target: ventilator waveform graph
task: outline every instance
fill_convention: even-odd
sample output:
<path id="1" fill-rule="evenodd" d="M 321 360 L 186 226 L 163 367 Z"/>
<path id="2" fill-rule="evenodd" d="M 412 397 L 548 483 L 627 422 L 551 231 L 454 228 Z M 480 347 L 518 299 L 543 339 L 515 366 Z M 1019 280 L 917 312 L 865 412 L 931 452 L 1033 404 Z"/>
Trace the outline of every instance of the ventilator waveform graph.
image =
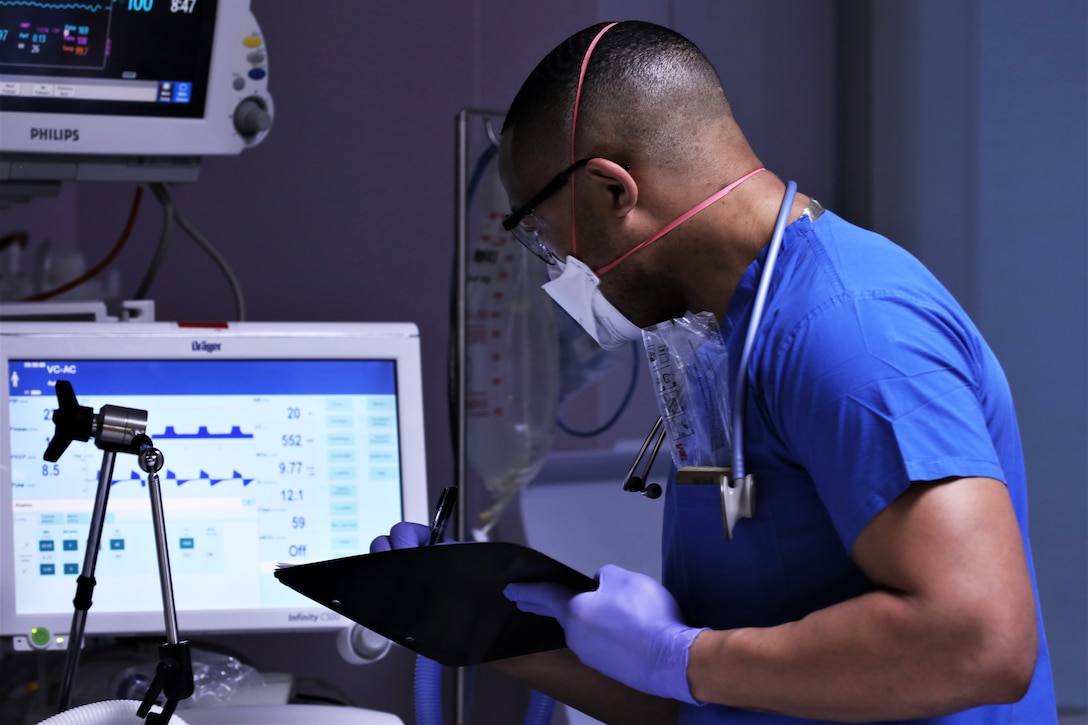
<path id="1" fill-rule="evenodd" d="M 241 484 L 243 486 L 247 486 L 255 481 L 255 477 L 246 477 L 234 469 L 230 475 L 220 476 L 213 476 L 201 469 L 196 476 L 180 476 L 173 471 L 169 469 L 161 476 L 161 480 L 181 486 L 193 482 L 205 483 L 211 486 L 228 482 Z M 111 486 L 132 481 L 137 482 L 144 486 L 147 486 L 147 475 L 131 471 L 128 477 L 111 480 Z"/>
<path id="2" fill-rule="evenodd" d="M 0 0 L 0 64 L 4 66 L 83 68 L 104 68 L 108 54 L 113 2 L 40 2 L 36 0 Z"/>
<path id="3" fill-rule="evenodd" d="M 251 477 L 247 478 L 237 471 L 233 471 L 231 476 L 216 477 L 212 476 L 201 470 L 195 478 L 185 478 L 179 477 L 172 471 L 168 470 L 165 476 L 165 480 L 174 482 L 180 486 L 190 482 L 197 481 L 208 484 L 212 486 L 226 482 L 240 483 L 244 486 L 248 485 L 257 479 Z"/>
<path id="4" fill-rule="evenodd" d="M 235 486 L 246 487 L 262 477 L 243 473 L 237 469 L 247 470 L 244 466 L 252 467 L 258 450 L 254 447 L 256 435 L 247 428 L 255 424 L 203 425 L 193 421 L 187 424 L 164 425 L 157 433 L 154 428 L 148 432 L 154 446 L 163 452 L 167 463 L 159 473 L 165 496 L 184 486 L 184 495 L 200 495 L 199 490 L 207 491 L 209 487 Z M 114 475 L 110 484 L 120 492 L 136 491 L 132 484 L 144 488 L 148 486 L 147 473 L 133 469 L 126 474 Z M 192 414 L 183 416 L 192 420 Z"/>
<path id="5" fill-rule="evenodd" d="M 208 426 L 199 426 L 197 432 L 193 433 L 181 433 L 177 432 L 174 426 L 166 426 L 164 432 L 156 436 L 152 436 L 153 440 L 170 439 L 251 439 L 255 436 L 251 433 L 243 432 L 241 426 L 232 426 L 229 432 L 225 433 L 210 433 Z"/>
<path id="6" fill-rule="evenodd" d="M 246 461 L 252 456 L 253 451 L 247 448 L 241 449 L 230 447 L 252 443 L 255 437 L 254 433 L 243 431 L 244 425 L 222 426 L 229 429 L 222 432 L 214 431 L 208 425 L 197 425 L 194 430 L 167 424 L 160 433 L 150 435 L 154 445 L 165 453 L 170 450 L 170 457 L 220 470 L 227 468 L 224 464 L 232 454 L 239 460 Z M 257 480 L 257 476 L 246 476 L 230 466 L 230 474 L 210 474 L 202 467 L 192 474 L 180 474 L 172 466 L 166 466 L 159 474 L 162 482 L 180 487 L 186 484 L 205 484 L 211 486 L 227 483 L 247 486 Z M 147 487 L 147 474 L 133 470 L 127 475 L 112 478 L 111 485 L 134 483 Z M 210 444 L 227 444 L 227 449 L 207 448 Z"/>
<path id="7" fill-rule="evenodd" d="M 362 478 L 398 479 L 394 416 L 386 415 L 384 409 L 352 414 L 349 403 L 317 401 L 301 397 L 222 396 L 213 400 L 184 396 L 81 398 L 80 402 L 96 410 L 107 404 L 149 411 L 148 437 L 165 459 L 159 474 L 164 496 L 189 498 L 210 495 L 247 495 L 267 506 L 298 501 L 282 492 L 309 489 L 318 482 L 333 480 L 346 484 Z M 35 500 L 93 499 L 101 476 L 102 452 L 94 446 L 71 444 L 60 461 L 48 462 L 40 459 L 53 434 L 53 402 L 28 399 L 18 401 L 16 412 L 20 422 L 13 434 L 19 452 L 14 458 L 13 477 L 18 483 L 17 497 Z M 146 498 L 147 474 L 140 469 L 135 456 L 121 454 L 109 476 L 113 496 Z"/>

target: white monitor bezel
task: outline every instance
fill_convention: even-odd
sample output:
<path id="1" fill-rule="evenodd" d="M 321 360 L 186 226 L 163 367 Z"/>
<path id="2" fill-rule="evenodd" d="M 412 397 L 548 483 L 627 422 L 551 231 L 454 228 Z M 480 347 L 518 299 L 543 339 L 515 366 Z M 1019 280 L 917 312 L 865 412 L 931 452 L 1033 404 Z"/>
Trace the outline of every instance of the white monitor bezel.
<path id="1" fill-rule="evenodd" d="M 417 327 L 410 323 L 233 323 L 224 327 L 192 327 L 162 322 L 17 323 L 0 325 L 0 368 L 7 378 L 8 360 L 91 359 L 208 360 L 207 348 L 194 350 L 194 340 L 221 344 L 215 359 L 391 359 L 396 361 L 398 393 L 398 428 L 401 432 L 401 490 L 404 521 L 426 521 L 428 517 L 420 345 Z M 352 625 L 351 621 L 315 603 L 312 607 L 261 610 L 178 612 L 181 635 L 228 633 L 332 630 Z M 9 442 L 9 385 L 6 379 L 0 391 L 0 582 L 7 582 L 14 559 L 12 488 Z M 92 604 L 86 623 L 86 634 L 125 635 L 162 633 L 164 626 L 163 610 L 122 614 L 96 611 Z M 17 615 L 13 587 L 0 586 L 0 636 L 26 636 L 33 627 L 45 627 L 54 634 L 67 634 L 72 615 Z M 76 441 L 73 445 L 95 445 Z M 301 613 L 316 617 L 297 617 Z"/>

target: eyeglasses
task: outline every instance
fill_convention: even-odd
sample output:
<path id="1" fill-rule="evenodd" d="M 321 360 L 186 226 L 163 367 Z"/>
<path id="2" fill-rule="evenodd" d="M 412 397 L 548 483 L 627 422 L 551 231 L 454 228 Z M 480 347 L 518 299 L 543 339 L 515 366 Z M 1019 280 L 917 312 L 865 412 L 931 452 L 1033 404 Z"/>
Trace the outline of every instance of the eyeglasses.
<path id="1" fill-rule="evenodd" d="M 530 251 L 549 265 L 557 264 L 558 259 L 554 252 L 543 243 L 538 232 L 539 223 L 533 214 L 535 208 L 562 188 L 576 171 L 588 163 L 592 157 L 587 157 L 575 162 L 555 177 L 542 189 L 519 208 L 506 217 L 502 223 L 503 228 L 514 236 Z"/>

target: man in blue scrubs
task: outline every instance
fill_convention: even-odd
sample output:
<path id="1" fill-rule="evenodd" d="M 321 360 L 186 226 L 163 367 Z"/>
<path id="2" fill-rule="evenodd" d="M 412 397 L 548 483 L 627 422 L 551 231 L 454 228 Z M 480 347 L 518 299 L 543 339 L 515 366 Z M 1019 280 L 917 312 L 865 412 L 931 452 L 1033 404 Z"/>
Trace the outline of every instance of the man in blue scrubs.
<path id="1" fill-rule="evenodd" d="M 756 481 L 754 517 L 737 522 L 731 542 L 724 537 L 717 487 L 670 483 L 666 494 L 663 583 L 613 566 L 600 570 L 598 590 L 580 595 L 546 583 L 511 584 L 505 594 L 523 609 L 560 620 L 570 649 L 505 660 L 497 667 L 606 722 L 773 723 L 806 721 L 984 723 L 1044 723 L 1056 720 L 1052 681 L 1027 536 L 1026 481 L 1013 403 L 1002 370 L 978 331 L 949 293 L 911 255 L 874 233 L 856 228 L 799 192 L 794 200 L 747 367 L 744 458 Z M 605 347 L 639 338 L 641 329 L 696 311 L 710 311 L 719 320 L 730 373 L 716 382 L 722 400 L 730 401 L 754 298 L 786 185 L 758 160 L 737 125 L 713 68 L 690 41 L 649 23 L 625 22 L 587 28 L 562 43 L 533 70 L 509 109 L 502 136 L 499 167 L 513 210 L 506 226 L 553 267 L 547 291 Z"/>

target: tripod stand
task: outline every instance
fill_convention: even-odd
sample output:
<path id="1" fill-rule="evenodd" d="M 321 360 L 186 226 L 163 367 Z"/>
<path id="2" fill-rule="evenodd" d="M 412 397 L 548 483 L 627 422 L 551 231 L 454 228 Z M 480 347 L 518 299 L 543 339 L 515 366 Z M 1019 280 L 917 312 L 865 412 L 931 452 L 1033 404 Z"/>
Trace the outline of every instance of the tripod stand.
<path id="1" fill-rule="evenodd" d="M 92 408 L 79 405 L 71 382 L 59 379 L 56 383 L 58 406 L 52 418 L 57 429 L 44 454 L 45 460 L 56 463 L 72 441 L 88 441 L 93 437 L 103 456 L 82 571 L 78 578 L 73 615 L 57 712 L 67 711 L 81 651 L 87 613 L 91 606 L 95 583 L 94 574 L 117 452 L 135 454 L 141 469 L 147 473 L 155 535 L 167 640 L 159 649 L 159 662 L 155 676 L 136 714 L 154 725 L 168 723 L 179 701 L 190 696 L 194 689 L 191 659 L 187 641 L 179 641 L 159 478 L 157 474 L 164 462 L 163 456 L 146 434 L 147 411 L 107 405 L 96 415 Z M 149 712 L 161 692 L 166 697 L 160 713 Z"/>

